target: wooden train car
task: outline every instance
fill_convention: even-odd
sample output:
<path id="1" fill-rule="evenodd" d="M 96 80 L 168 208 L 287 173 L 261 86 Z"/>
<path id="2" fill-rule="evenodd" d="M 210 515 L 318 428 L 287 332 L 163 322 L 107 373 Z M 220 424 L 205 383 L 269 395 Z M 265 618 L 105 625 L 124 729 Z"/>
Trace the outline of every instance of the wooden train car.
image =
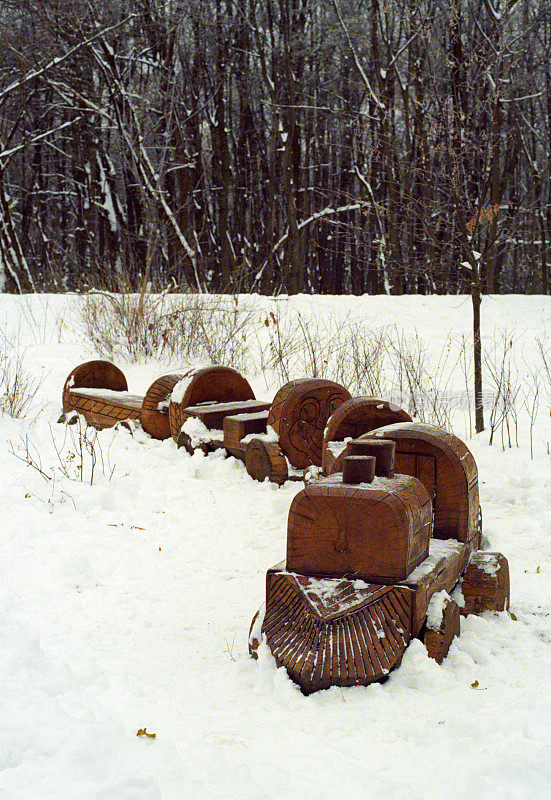
<path id="1" fill-rule="evenodd" d="M 411 422 L 411 418 L 407 412 L 385 400 L 372 397 L 362 396 L 352 398 L 341 405 L 329 420 L 324 435 L 322 462 L 323 471 L 327 475 L 334 471 L 332 467 L 334 462 L 344 451 L 347 442 L 380 427 L 403 422 Z"/>
<path id="2" fill-rule="evenodd" d="M 139 420 L 143 428 L 155 438 L 164 439 L 170 436 L 190 452 L 201 448 L 205 453 L 222 446 L 232 455 L 244 461 L 250 476 L 262 481 L 265 477 L 280 485 L 290 477 L 302 478 L 298 471 L 311 464 L 321 467 L 324 431 L 329 417 L 351 396 L 345 388 L 331 381 L 318 379 L 291 381 L 279 390 L 271 403 L 256 399 L 248 381 L 232 368 L 216 365 L 162 376 L 153 383 L 144 397 L 130 394 L 125 376 L 116 366 L 107 361 L 97 360 L 80 365 L 70 373 L 63 386 L 63 410 L 65 418 L 72 410 L 82 414 L 89 424 L 99 429 L 112 426 L 124 420 Z"/>
<path id="3" fill-rule="evenodd" d="M 135 395 L 128 392 L 128 384 L 123 372 L 112 363 L 102 360 L 93 360 L 80 365 L 70 372 L 66 380 L 62 390 L 63 420 L 72 411 L 82 414 L 89 425 L 99 429 L 113 426 L 125 420 L 140 420 L 143 429 L 156 439 L 167 439 L 170 435 L 168 408 L 168 400 L 174 387 L 184 377 L 183 373 L 168 374 L 157 378 L 151 385 L 144 396 Z"/>
<path id="4" fill-rule="evenodd" d="M 289 382 L 279 390 L 271 404 L 256 400 L 249 384 L 236 371 L 221 367 L 210 367 L 181 382 L 185 389 L 175 388 L 170 407 L 170 422 L 173 438 L 190 452 L 200 447 L 205 453 L 222 446 L 232 455 L 244 461 L 250 475 L 261 482 L 266 478 L 281 485 L 287 478 L 301 479 L 297 471 L 312 467 L 315 474 L 322 468 L 329 469 L 336 457 L 329 458 L 330 448 L 341 453 L 349 438 L 391 422 L 410 421 L 409 414 L 378 398 L 352 398 L 345 388 L 334 382 L 322 379 L 300 379 Z M 197 400 L 196 383 L 209 387 L 207 393 L 200 391 L 201 401 Z M 217 370 L 215 380 L 211 380 L 213 370 Z M 197 426 L 194 420 L 200 422 L 204 427 Z"/>
<path id="5" fill-rule="evenodd" d="M 169 414 L 171 432 L 174 439 L 191 452 L 199 448 L 206 452 L 223 447 L 232 455 L 244 461 L 250 475 L 261 481 L 265 479 L 281 484 L 290 477 L 290 470 L 300 470 L 313 463 L 321 467 L 322 461 L 324 429 L 329 418 L 341 404 L 350 398 L 349 392 L 337 383 L 320 379 L 302 379 L 289 382 L 278 391 L 271 403 L 256 400 L 248 382 L 233 369 L 222 367 L 208 367 L 185 378 L 173 389 Z"/>
<path id="6" fill-rule="evenodd" d="M 477 492 L 470 495 L 477 466 L 467 457 L 467 449 L 445 439 L 438 430 L 425 425 L 415 438 L 408 423 L 386 426 L 381 434 L 350 441 L 340 459 L 340 470 L 305 487 L 294 499 L 289 512 L 286 561 L 267 571 L 265 608 L 254 617 L 249 636 L 250 653 L 255 658 L 261 639 L 266 642 L 276 661 L 307 694 L 331 686 L 365 685 L 381 679 L 398 665 L 412 637 L 421 636 L 430 655 L 440 662 L 445 656 L 453 638 L 459 631 L 459 606 L 450 595 L 462 577 L 463 613 L 507 609 L 509 600 L 509 573 L 506 559 L 500 554 L 479 551 L 479 533 L 470 508 L 478 502 Z M 411 441 L 422 442 L 420 453 L 402 450 L 400 435 L 387 436 L 385 432 L 404 427 L 409 430 Z M 434 458 L 435 478 L 428 481 L 425 466 L 412 467 L 405 455 Z M 457 508 L 452 519 L 448 497 L 451 489 Z M 411 467 L 409 474 L 398 472 L 405 465 Z M 446 480 L 439 481 L 438 473 L 443 472 Z"/>

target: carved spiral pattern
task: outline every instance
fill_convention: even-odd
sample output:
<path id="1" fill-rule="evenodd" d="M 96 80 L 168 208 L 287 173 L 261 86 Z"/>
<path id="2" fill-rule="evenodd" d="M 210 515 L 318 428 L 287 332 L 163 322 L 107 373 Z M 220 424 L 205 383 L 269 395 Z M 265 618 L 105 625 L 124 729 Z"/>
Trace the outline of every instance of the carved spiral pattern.
<path id="1" fill-rule="evenodd" d="M 273 428 L 279 436 L 279 442 L 282 450 L 295 468 L 302 469 L 313 464 L 321 467 L 324 430 L 329 418 L 343 402 L 350 397 L 349 392 L 343 387 L 333 382 L 320 379 L 304 380 L 287 383 L 276 395 L 272 404 L 267 424 Z"/>

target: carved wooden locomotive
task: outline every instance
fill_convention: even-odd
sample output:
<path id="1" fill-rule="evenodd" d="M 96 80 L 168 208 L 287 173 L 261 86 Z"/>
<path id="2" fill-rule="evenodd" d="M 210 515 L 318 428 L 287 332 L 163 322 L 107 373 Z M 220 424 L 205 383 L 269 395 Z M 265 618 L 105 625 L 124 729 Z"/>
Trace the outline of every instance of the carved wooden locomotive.
<path id="1" fill-rule="evenodd" d="M 250 651 L 254 657 L 263 636 L 277 662 L 306 693 L 333 686 L 365 685 L 382 678 L 399 663 L 410 639 L 422 635 L 430 655 L 442 661 L 459 626 L 459 607 L 449 595 L 461 577 L 466 613 L 508 608 L 509 584 L 507 560 L 499 554 L 479 552 L 478 489 L 474 459 L 463 443 L 435 428 L 399 422 L 349 442 L 337 465 L 341 470 L 309 485 L 294 498 L 289 514 L 286 561 L 267 571 L 265 612 L 256 615 L 250 631 Z M 427 612 L 436 604 L 440 614 Z"/>

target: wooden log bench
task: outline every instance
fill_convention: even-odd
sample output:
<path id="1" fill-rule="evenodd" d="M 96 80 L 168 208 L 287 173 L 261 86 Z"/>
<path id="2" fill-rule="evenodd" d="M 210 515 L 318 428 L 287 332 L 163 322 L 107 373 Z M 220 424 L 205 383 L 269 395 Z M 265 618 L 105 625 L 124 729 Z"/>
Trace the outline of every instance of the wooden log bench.
<path id="1" fill-rule="evenodd" d="M 255 418 L 252 428 L 260 428 L 260 432 L 265 432 L 269 406 L 266 402 L 255 400 L 245 400 L 230 402 L 210 402 L 189 406 L 181 411 L 182 428 L 177 439 L 177 443 L 192 452 L 194 448 L 190 436 L 186 431 L 186 424 L 190 419 L 197 420 L 213 433 L 211 443 L 213 448 L 226 446 L 226 430 L 229 434 L 228 445 L 233 444 L 233 449 L 240 452 L 239 440 L 237 444 L 226 421 L 244 417 L 248 417 L 252 414 Z"/>
<path id="2" fill-rule="evenodd" d="M 333 469 L 334 462 L 346 447 L 347 441 L 357 438 L 375 429 L 391 424 L 402 422 L 411 422 L 411 418 L 407 412 L 379 398 L 361 396 L 352 398 L 341 404 L 329 419 L 324 433 L 322 461 L 323 472 L 327 475 L 339 469 Z"/>
<path id="3" fill-rule="evenodd" d="M 228 368 L 214 367 L 198 371 L 184 380 L 173 392 L 169 411 L 171 431 L 174 439 L 191 453 L 198 449 L 208 452 L 223 447 L 230 454 L 244 462 L 250 476 L 260 481 L 267 479 L 280 485 L 288 479 L 302 480 L 302 469 L 312 463 L 321 466 L 323 449 L 323 433 L 329 417 L 350 395 L 345 388 L 331 381 L 319 379 L 306 379 L 291 381 L 279 390 L 271 403 L 256 400 L 249 384 L 238 373 Z"/>
<path id="4" fill-rule="evenodd" d="M 80 365 L 71 371 L 64 384 L 62 395 L 63 414 L 60 421 L 66 420 L 72 411 L 82 415 L 88 424 L 98 429 L 111 427 L 125 420 L 139 421 L 146 432 L 156 439 L 165 439 L 170 436 L 168 399 L 175 385 L 182 380 L 183 374 L 177 373 L 164 375 L 156 379 L 151 385 L 144 396 L 129 393 L 127 381 L 122 371 L 112 363 L 102 360 L 93 360 Z"/>
<path id="5" fill-rule="evenodd" d="M 200 448 L 205 453 L 224 446 L 228 453 L 244 461 L 249 474 L 257 480 L 267 479 L 281 485 L 287 479 L 303 479 L 300 470 L 311 463 L 321 466 L 323 449 L 323 433 L 328 419 L 341 404 L 351 397 L 345 388 L 334 382 L 320 379 L 291 381 L 279 390 L 271 403 L 256 399 L 248 381 L 234 369 L 217 365 L 162 376 L 153 383 L 144 397 L 129 393 L 126 378 L 119 368 L 107 361 L 95 360 L 81 365 L 70 373 L 63 388 L 63 420 L 73 411 L 83 415 L 88 423 L 99 429 L 113 426 L 125 420 L 136 420 L 155 438 L 163 439 L 169 436 L 190 452 Z"/>

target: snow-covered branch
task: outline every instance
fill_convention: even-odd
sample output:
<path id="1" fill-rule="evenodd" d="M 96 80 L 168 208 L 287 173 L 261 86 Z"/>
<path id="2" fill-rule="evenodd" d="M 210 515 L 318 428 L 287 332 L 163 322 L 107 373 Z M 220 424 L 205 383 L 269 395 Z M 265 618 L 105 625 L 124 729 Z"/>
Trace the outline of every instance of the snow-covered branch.
<path id="1" fill-rule="evenodd" d="M 62 124 L 40 134 L 38 134 L 16 146 L 6 150 L 0 150 L 0 160 L 4 161 L 23 149 L 28 146 L 31 146 L 64 130 L 77 124 L 82 120 L 82 115 L 75 118 L 70 120 L 69 120 Z"/>
<path id="2" fill-rule="evenodd" d="M 0 91 L 0 104 L 4 101 L 6 97 L 14 91 L 19 89 L 28 83 L 42 78 L 53 69 L 58 67 L 63 63 L 77 54 L 100 38 L 120 28 L 139 15 L 135 13 L 129 15 L 124 19 L 113 25 L 98 31 L 88 38 L 79 42 L 62 55 L 56 57 L 42 66 L 30 71 Z M 9 45 L 8 46 L 19 58 L 21 54 Z"/>

